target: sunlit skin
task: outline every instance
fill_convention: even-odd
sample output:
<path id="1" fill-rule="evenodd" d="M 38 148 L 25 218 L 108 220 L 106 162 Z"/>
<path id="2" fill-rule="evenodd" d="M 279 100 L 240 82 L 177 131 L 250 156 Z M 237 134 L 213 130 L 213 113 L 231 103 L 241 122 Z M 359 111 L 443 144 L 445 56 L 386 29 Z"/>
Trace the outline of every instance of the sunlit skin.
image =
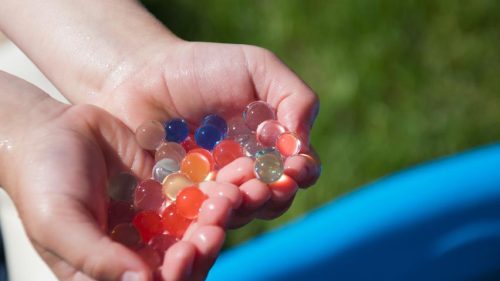
<path id="1" fill-rule="evenodd" d="M 0 26 L 7 34 L 42 70 L 70 101 L 75 104 L 90 103 L 105 109 L 120 120 L 133 132 L 144 120 L 165 120 L 176 117 L 184 118 L 194 127 L 206 114 L 215 113 L 227 119 L 241 112 L 249 102 L 259 100 L 266 101 L 277 110 L 277 119 L 291 131 L 296 132 L 304 142 L 301 152 L 307 155 L 314 155 L 308 144 L 310 129 L 318 110 L 318 100 L 312 90 L 272 53 L 258 46 L 189 42 L 179 39 L 163 26 L 134 0 L 98 0 L 76 1 L 55 0 L 48 2 L 6 0 L 0 12 Z M 249 158 L 241 157 L 227 165 L 217 173 L 216 180 L 234 187 L 239 193 L 240 198 L 245 197 L 237 206 L 219 198 L 205 201 L 213 209 L 201 207 L 221 215 L 231 213 L 226 226 L 238 227 L 256 218 L 271 219 L 280 215 L 291 205 L 296 189 L 291 187 L 287 202 L 278 202 L 273 199 L 271 188 L 256 180 L 253 171 L 253 161 Z M 161 271 L 167 280 L 200 280 L 204 278 L 216 254 L 210 258 L 200 254 L 207 249 L 195 243 L 204 239 L 195 239 L 193 244 L 180 243 L 172 248 L 182 254 L 167 254 Z M 285 172 L 293 180 L 293 184 L 303 188 L 310 186 L 316 181 L 320 171 L 319 160 L 315 157 L 297 155 L 285 160 Z M 118 276 L 125 271 L 124 267 L 111 260 L 100 266 Z M 69 262 L 73 271 L 93 275 L 80 264 Z M 57 258 L 61 262 L 68 263 L 67 256 L 60 253 Z M 234 213 L 223 209 L 229 206 L 236 207 Z M 210 250 L 218 249 L 216 240 Z M 216 233 L 212 235 L 222 239 L 223 234 Z M 49 262 L 54 271 L 61 270 Z M 200 214 L 200 220 L 211 221 Z M 36 11 L 37 17 L 30 16 Z M 196 259 L 201 256 L 202 263 Z"/>
<path id="2" fill-rule="evenodd" d="M 145 281 L 149 279 L 152 270 L 134 252 L 115 242 L 107 235 L 107 205 L 106 186 L 109 176 L 123 170 L 130 170 L 139 177 L 148 177 L 153 161 L 152 156 L 138 146 L 131 131 L 122 123 L 103 110 L 91 105 L 71 106 L 60 104 L 35 87 L 4 72 L 0 72 L 0 118 L 11 121 L 0 128 L 0 137 L 8 146 L 2 145 L 0 152 L 0 184 L 4 187 L 15 203 L 29 237 L 36 249 L 61 280 L 112 280 L 119 280 L 125 271 L 139 272 Z M 214 223 L 201 222 L 179 246 L 169 248 L 165 254 L 175 256 L 209 249 L 208 255 L 195 259 L 198 264 L 207 267 L 218 252 L 224 238 L 224 231 Z M 177 260 L 164 264 L 163 274 L 175 276 L 181 274 L 188 265 Z"/>

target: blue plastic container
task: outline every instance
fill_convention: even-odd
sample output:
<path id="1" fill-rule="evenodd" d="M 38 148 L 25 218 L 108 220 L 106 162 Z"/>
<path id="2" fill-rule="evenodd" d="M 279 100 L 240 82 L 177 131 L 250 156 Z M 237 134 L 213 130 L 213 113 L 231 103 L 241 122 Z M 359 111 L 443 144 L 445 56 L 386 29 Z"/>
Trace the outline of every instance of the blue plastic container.
<path id="1" fill-rule="evenodd" d="M 264 281 L 269 280 L 318 280 L 355 281 L 359 280 L 410 281 L 415 280 L 463 281 L 500 280 L 500 144 L 422 165 L 380 180 L 332 202 L 281 228 L 223 253 L 210 273 L 208 280 Z"/>

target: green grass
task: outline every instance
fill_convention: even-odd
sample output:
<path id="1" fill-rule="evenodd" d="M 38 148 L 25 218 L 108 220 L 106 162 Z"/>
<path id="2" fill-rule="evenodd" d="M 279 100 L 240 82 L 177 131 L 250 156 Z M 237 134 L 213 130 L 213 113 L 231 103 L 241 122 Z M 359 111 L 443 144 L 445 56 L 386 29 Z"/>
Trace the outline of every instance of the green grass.
<path id="1" fill-rule="evenodd" d="M 290 0 L 266 1 L 246 1 L 144 0 L 146 6 L 180 37 L 190 40 L 254 44 L 273 50 L 320 95 L 321 110 L 313 131 L 313 142 L 322 158 L 324 172 L 318 183 L 311 189 L 299 193 L 294 204 L 286 214 L 272 222 L 257 221 L 228 235 L 227 246 L 231 246 L 276 227 L 361 185 L 393 172 L 427 160 L 500 140 L 500 1 L 479 1 L 385 0 L 294 1 Z"/>

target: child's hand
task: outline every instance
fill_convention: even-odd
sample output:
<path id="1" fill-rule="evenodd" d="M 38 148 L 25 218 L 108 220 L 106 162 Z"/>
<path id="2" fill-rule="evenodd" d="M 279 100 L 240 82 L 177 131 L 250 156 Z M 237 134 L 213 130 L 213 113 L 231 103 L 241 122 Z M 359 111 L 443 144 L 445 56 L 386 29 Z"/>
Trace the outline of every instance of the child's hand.
<path id="1" fill-rule="evenodd" d="M 38 252 L 61 280 L 81 280 L 90 277 L 97 280 L 122 280 L 127 272 L 136 272 L 143 278 L 134 280 L 148 280 L 152 270 L 134 252 L 111 240 L 106 233 L 107 209 L 106 187 L 109 176 L 125 170 L 130 170 L 141 178 L 150 178 L 153 159 L 135 143 L 133 133 L 122 123 L 103 110 L 91 105 L 67 106 L 50 99 L 47 95 L 28 83 L 0 71 L 1 114 L 2 120 L 9 120 L 0 130 L 0 135 L 7 145 L 2 147 L 0 162 L 2 166 L 1 183 L 15 202 L 27 233 Z M 207 202 L 213 204 L 209 214 L 200 213 L 200 217 L 211 217 L 192 227 L 190 235 L 167 250 L 162 273 L 167 280 L 179 280 L 186 277 L 205 276 L 224 240 L 224 231 L 219 225 L 225 218 L 230 207 L 217 203 L 219 198 L 209 198 Z"/>
<path id="2" fill-rule="evenodd" d="M 103 84 L 102 92 L 93 101 L 99 106 L 105 108 L 123 121 L 134 131 L 144 120 L 166 120 L 173 117 L 183 117 L 193 124 L 198 124 L 206 114 L 216 113 L 228 118 L 242 112 L 246 105 L 255 100 L 264 100 L 277 109 L 277 119 L 290 130 L 296 132 L 307 144 L 302 152 L 312 156 L 313 152 L 309 148 L 309 132 L 318 109 L 318 101 L 316 96 L 306 84 L 302 81 L 275 56 L 269 51 L 253 46 L 176 41 L 167 48 L 145 48 L 152 53 L 142 53 L 140 57 L 145 61 L 132 60 L 123 64 L 133 67 L 117 76 L 112 74 Z M 255 179 L 252 160 L 248 158 L 242 158 L 225 167 L 219 172 L 217 180 L 238 185 L 244 196 L 243 204 L 233 218 L 231 226 L 238 226 L 254 217 L 269 219 L 276 217 L 289 207 L 298 187 L 304 188 L 313 184 L 319 175 L 320 167 L 317 159 L 300 155 L 287 159 L 285 173 L 292 179 L 273 186 L 268 186 Z"/>

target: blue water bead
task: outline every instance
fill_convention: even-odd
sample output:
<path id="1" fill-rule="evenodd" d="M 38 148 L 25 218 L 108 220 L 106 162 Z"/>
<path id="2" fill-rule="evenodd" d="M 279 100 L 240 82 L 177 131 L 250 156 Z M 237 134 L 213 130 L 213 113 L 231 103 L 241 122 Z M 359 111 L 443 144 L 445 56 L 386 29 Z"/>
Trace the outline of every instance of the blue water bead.
<path id="1" fill-rule="evenodd" d="M 186 121 L 182 119 L 177 118 L 167 121 L 165 125 L 166 135 L 166 140 L 179 143 L 186 139 L 189 133 L 189 130 L 188 125 Z"/>
<path id="2" fill-rule="evenodd" d="M 206 125 L 199 127 L 196 131 L 194 137 L 197 144 L 199 146 L 208 150 L 212 150 L 219 141 L 223 139 L 223 135 L 220 130 L 215 127 L 211 125 Z"/>
<path id="3" fill-rule="evenodd" d="M 205 117 L 202 122 L 202 126 L 207 125 L 211 125 L 215 127 L 221 131 L 223 135 L 226 135 L 227 131 L 228 128 L 227 123 L 223 118 L 215 114 L 210 114 Z"/>

